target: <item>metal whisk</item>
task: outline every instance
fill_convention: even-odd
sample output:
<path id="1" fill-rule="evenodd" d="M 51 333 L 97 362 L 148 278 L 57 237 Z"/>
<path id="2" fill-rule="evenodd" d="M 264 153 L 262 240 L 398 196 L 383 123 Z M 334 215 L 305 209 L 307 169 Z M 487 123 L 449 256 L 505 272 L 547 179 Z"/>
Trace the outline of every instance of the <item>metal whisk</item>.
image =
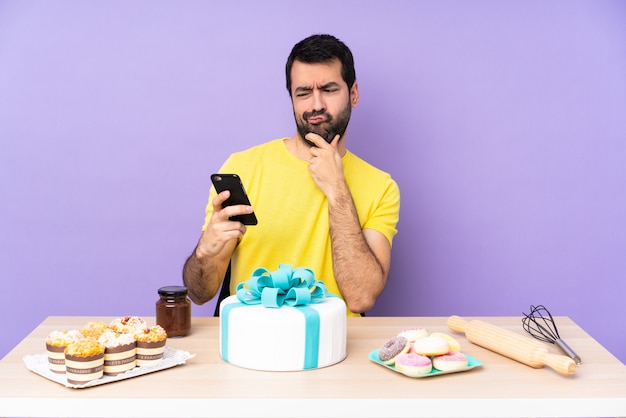
<path id="1" fill-rule="evenodd" d="M 541 305 L 536 306 L 530 305 L 531 310 L 529 314 L 523 313 L 525 316 L 522 320 L 524 329 L 535 338 L 542 341 L 558 345 L 564 352 L 578 364 L 582 363 L 581 359 L 560 337 L 558 330 L 552 316 L 545 306 Z"/>

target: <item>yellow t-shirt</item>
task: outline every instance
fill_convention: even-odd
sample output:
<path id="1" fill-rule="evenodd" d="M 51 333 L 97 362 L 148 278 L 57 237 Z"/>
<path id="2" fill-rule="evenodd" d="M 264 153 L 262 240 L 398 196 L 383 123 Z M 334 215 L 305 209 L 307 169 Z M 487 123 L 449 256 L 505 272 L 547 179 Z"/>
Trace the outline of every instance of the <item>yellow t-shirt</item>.
<path id="1" fill-rule="evenodd" d="M 258 225 L 247 226 L 247 231 L 238 244 L 232 257 L 230 293 L 235 294 L 237 284 L 249 279 L 256 268 L 264 267 L 271 271 L 277 270 L 280 264 L 291 264 L 293 268 L 304 267 L 312 269 L 316 279 L 324 282 L 330 293 L 341 296 L 333 272 L 327 199 L 314 182 L 308 170 L 308 162 L 298 159 L 287 150 L 283 139 L 274 140 L 231 155 L 218 172 L 239 174 L 258 219 Z M 398 186 L 390 175 L 374 167 L 348 151 L 342 160 L 345 177 L 354 201 L 361 227 L 379 231 L 392 243 L 399 217 L 400 196 Z M 203 230 L 205 229 L 212 213 L 212 201 L 216 193 L 211 187 Z"/>

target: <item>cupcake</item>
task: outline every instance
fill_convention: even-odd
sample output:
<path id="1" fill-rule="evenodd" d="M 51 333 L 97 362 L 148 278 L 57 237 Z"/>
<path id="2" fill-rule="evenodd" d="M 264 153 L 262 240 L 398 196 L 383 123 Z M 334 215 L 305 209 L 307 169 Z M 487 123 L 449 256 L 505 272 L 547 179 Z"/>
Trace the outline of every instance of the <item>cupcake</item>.
<path id="1" fill-rule="evenodd" d="M 112 320 L 108 327 L 114 331 L 120 333 L 129 333 L 133 334 L 137 331 L 142 329 L 148 326 L 147 322 L 143 318 L 135 316 L 124 316 Z"/>
<path id="2" fill-rule="evenodd" d="M 105 348 L 104 355 L 104 366 L 103 373 L 106 375 L 118 375 L 134 368 L 136 364 L 136 343 L 133 334 L 127 333 L 118 333 L 109 329 L 99 337 L 98 341 L 103 344 Z"/>
<path id="3" fill-rule="evenodd" d="M 82 328 L 80 332 L 84 337 L 94 339 L 98 339 L 103 333 L 109 329 L 109 325 L 106 323 L 98 321 L 92 321 L 87 324 Z"/>
<path id="4" fill-rule="evenodd" d="M 46 339 L 46 349 L 48 357 L 48 362 L 50 370 L 55 373 L 62 374 L 66 373 L 65 360 L 65 355 L 64 353 L 67 346 L 71 343 L 83 339 L 83 335 L 77 330 L 71 330 L 69 331 L 54 331 L 50 333 Z"/>
<path id="5" fill-rule="evenodd" d="M 105 346 L 97 340 L 89 339 L 82 339 L 68 345 L 65 350 L 65 360 L 67 381 L 72 384 L 82 385 L 90 381 L 103 377 L 104 355 Z"/>
<path id="6" fill-rule="evenodd" d="M 136 362 L 137 366 L 149 365 L 162 359 L 165 347 L 167 336 L 166 331 L 161 326 L 157 325 L 153 327 L 146 327 L 134 333 L 134 338 L 136 341 Z"/>

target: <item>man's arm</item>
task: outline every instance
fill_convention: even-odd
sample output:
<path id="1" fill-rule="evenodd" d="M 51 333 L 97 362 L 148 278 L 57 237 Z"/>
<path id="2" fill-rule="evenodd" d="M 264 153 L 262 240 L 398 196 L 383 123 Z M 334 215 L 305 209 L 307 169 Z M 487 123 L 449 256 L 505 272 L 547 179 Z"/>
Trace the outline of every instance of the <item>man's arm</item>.
<path id="1" fill-rule="evenodd" d="M 345 192 L 334 198 L 332 203 L 329 199 L 329 209 L 330 231 L 335 278 L 349 309 L 356 313 L 366 312 L 373 307 L 378 297 L 385 287 L 390 267 L 391 247 L 386 237 L 379 232 L 371 229 L 361 229 L 357 213 L 347 184 Z"/>
<path id="2" fill-rule="evenodd" d="M 226 263 L 217 257 L 203 256 L 198 254 L 198 248 L 203 237 L 201 237 L 198 244 L 191 255 L 187 259 L 183 268 L 183 282 L 188 290 L 190 299 L 197 305 L 201 305 L 212 299 L 215 296 L 227 269 L 229 258 L 226 258 Z"/>
<path id="3" fill-rule="evenodd" d="M 227 190 L 216 196 L 213 200 L 213 212 L 206 228 L 203 232 L 194 251 L 187 259 L 183 268 L 183 282 L 188 289 L 190 298 L 194 303 L 201 305 L 212 299 L 217 292 L 226 272 L 230 258 L 239 240 L 246 231 L 246 227 L 240 222 L 228 220 L 232 216 L 241 214 L 252 213 L 251 206 L 237 205 L 222 208 L 222 203 L 231 195 Z"/>
<path id="4" fill-rule="evenodd" d="M 329 144 L 316 134 L 308 134 L 307 138 L 318 146 L 311 148 L 311 157 L 309 170 L 315 182 L 328 199 L 331 242 L 333 259 L 333 267 L 337 284 L 350 311 L 357 313 L 365 312 L 373 307 L 377 298 L 385 287 L 390 267 L 391 247 L 385 236 L 377 231 L 366 229 L 362 231 L 351 193 L 344 178 L 341 157 L 337 150 L 338 136 Z"/>

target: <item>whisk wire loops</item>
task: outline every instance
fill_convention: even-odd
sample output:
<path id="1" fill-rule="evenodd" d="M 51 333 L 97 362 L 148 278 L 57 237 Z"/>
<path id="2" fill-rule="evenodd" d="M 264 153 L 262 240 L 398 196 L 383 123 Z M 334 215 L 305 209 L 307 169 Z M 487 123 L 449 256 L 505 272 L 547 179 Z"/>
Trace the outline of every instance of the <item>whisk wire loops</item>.
<path id="1" fill-rule="evenodd" d="M 536 306 L 530 305 L 531 310 L 529 314 L 522 313 L 525 315 L 522 321 L 524 330 L 528 332 L 532 336 L 538 340 L 558 345 L 562 350 L 578 364 L 581 364 L 581 359 L 565 342 L 561 340 L 557 327 L 552 316 L 545 306 L 541 305 Z"/>
<path id="2" fill-rule="evenodd" d="M 529 314 L 524 314 L 525 316 L 522 321 L 524 329 L 534 337 L 537 339 L 554 344 L 556 340 L 560 338 L 556 325 L 550 312 L 542 305 L 535 306 L 531 305 L 531 310 Z"/>

